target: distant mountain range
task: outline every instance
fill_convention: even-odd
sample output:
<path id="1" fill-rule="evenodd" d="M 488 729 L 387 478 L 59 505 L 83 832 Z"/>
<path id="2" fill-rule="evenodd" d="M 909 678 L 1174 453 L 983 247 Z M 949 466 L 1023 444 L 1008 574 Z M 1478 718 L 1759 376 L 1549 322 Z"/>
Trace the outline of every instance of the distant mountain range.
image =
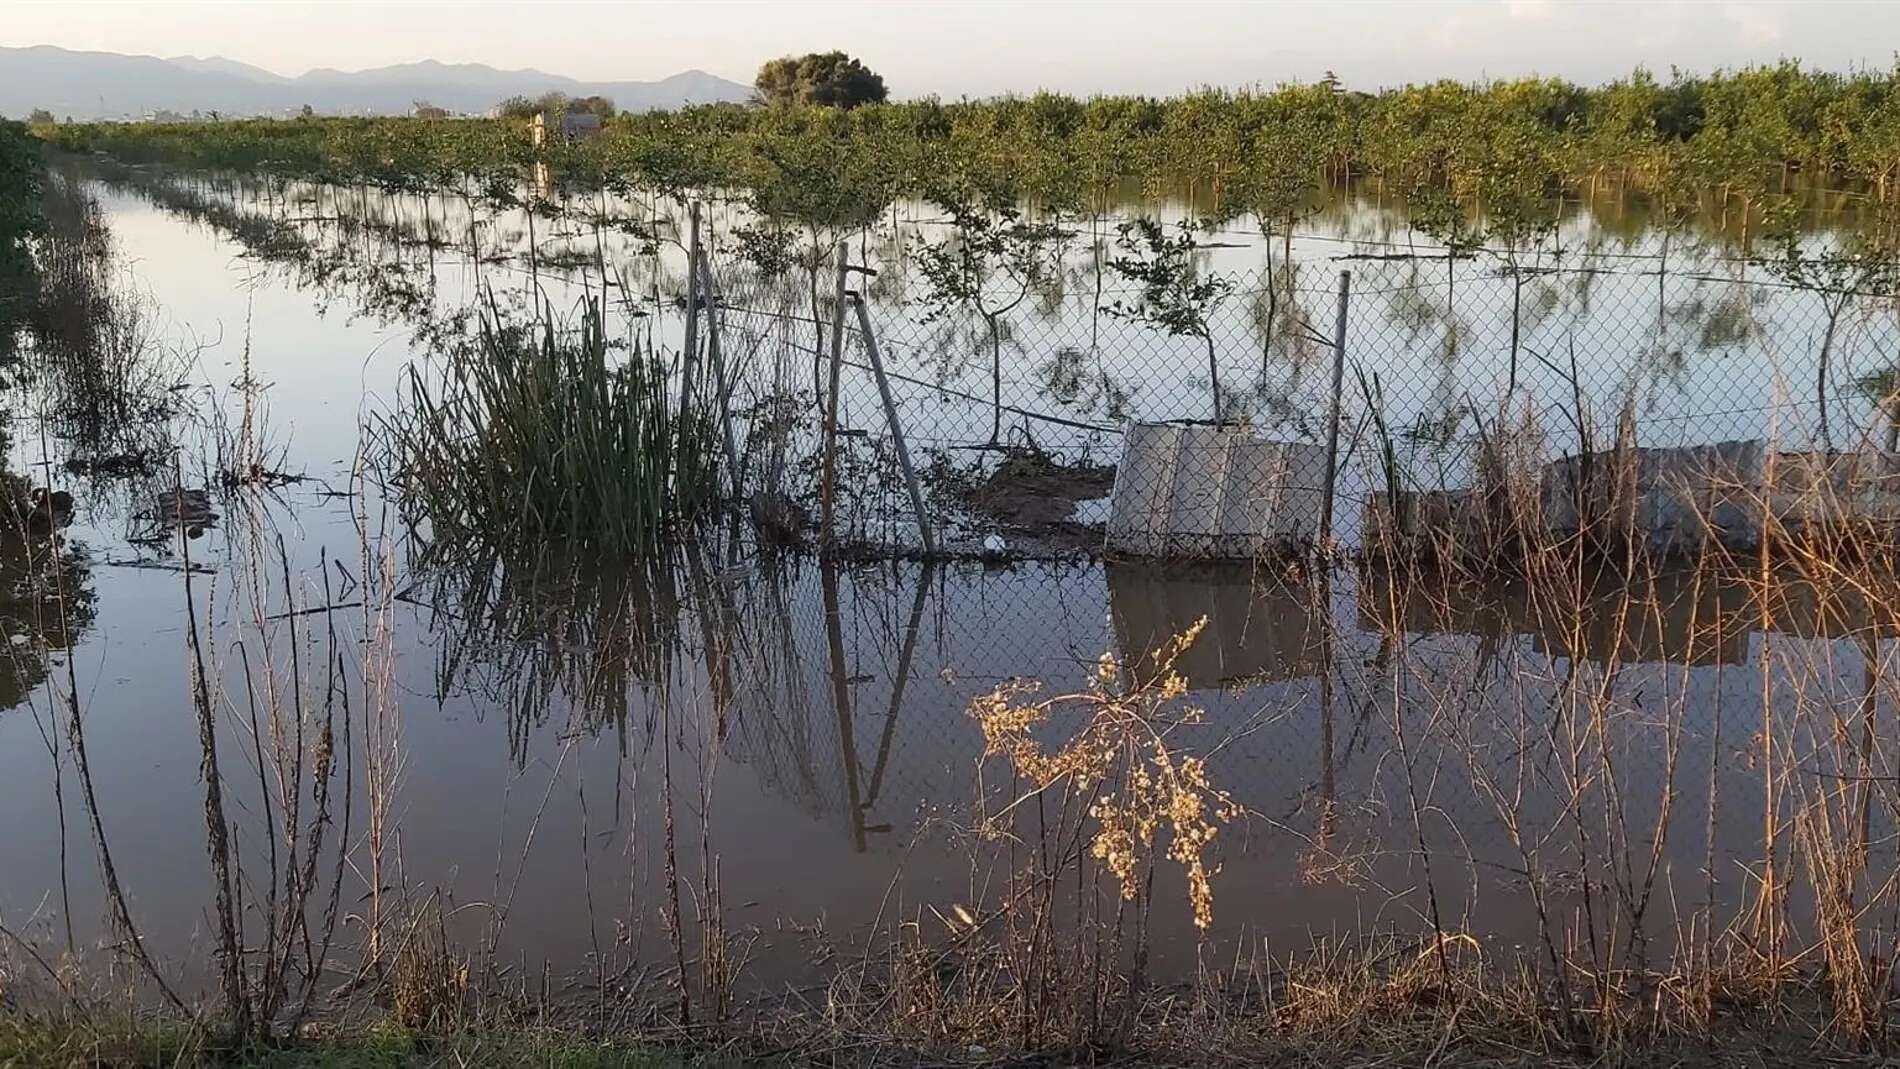
<path id="1" fill-rule="evenodd" d="M 307 104 L 321 114 L 404 114 L 420 100 L 460 113 L 483 113 L 505 97 L 558 91 L 573 96 L 601 95 L 611 98 L 620 109 L 636 111 L 749 99 L 750 87 L 694 69 L 656 81 L 589 82 L 529 69 L 508 71 L 478 64 L 446 64 L 430 60 L 351 72 L 322 68 L 291 78 L 222 57 L 156 57 L 34 46 L 0 49 L 0 115 L 21 119 L 37 107 L 74 119 L 137 118 L 163 110 L 186 114 L 194 111 L 232 116 L 293 114 Z"/>

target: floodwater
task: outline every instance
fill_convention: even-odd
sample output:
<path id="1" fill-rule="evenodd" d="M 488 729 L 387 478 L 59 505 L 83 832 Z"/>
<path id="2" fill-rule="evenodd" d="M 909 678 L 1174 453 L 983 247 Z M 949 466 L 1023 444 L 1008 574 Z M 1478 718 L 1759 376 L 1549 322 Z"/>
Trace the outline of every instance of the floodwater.
<path id="1" fill-rule="evenodd" d="M 724 926 L 745 949 L 742 984 L 796 984 L 897 917 L 939 917 L 994 901 L 1011 852 L 969 828 L 1009 782 L 968 711 L 973 699 L 1014 678 L 1041 679 L 1051 692 L 1083 687 L 1105 651 L 1140 666 L 1167 637 L 1209 621 L 1177 666 L 1205 719 L 1179 736 L 1244 811 L 1212 846 L 1215 944 L 1288 948 L 1323 933 L 1446 923 L 1504 943 L 1529 942 L 1538 922 L 1526 881 L 1547 880 L 1565 910 L 1615 866 L 1577 853 L 1579 797 L 1614 793 L 1619 825 L 1678 900 L 1739 911 L 1763 840 L 1763 776 L 1750 748 L 1764 720 L 1810 708 L 1890 709 L 1891 632 L 1866 605 L 1842 612 L 1790 596 L 1764 616 L 1745 581 L 1674 569 L 1642 580 L 1589 579 L 1567 613 L 1510 584 L 1428 590 L 1372 572 L 1323 577 L 1255 566 L 1056 559 L 832 562 L 719 547 L 656 573 L 587 568 L 564 584 L 518 590 L 427 573 L 379 465 L 376 421 L 395 415 L 401 368 L 442 359 L 435 346 L 489 290 L 506 306 L 572 306 L 592 264 L 617 260 L 623 327 L 676 338 L 680 251 L 562 219 L 524 264 L 525 220 L 471 217 L 463 205 L 335 190 L 181 185 L 190 198 L 94 182 L 126 285 L 144 296 L 155 345 L 174 361 L 183 483 L 200 487 L 233 428 L 246 428 L 283 485 L 208 489 L 216 518 L 190 541 L 190 587 L 175 543 L 148 543 L 161 481 L 66 474 L 87 443 L 62 441 L 16 402 L 12 471 L 52 471 L 75 495 L 62 630 L 19 597 L 0 616 L 16 655 L 0 681 L 1 919 L 45 946 L 101 955 L 114 940 L 74 763 L 65 694 L 76 692 L 98 812 L 130 910 L 155 958 L 189 972 L 213 944 L 186 599 L 200 612 L 242 856 L 255 863 L 269 847 L 246 681 L 284 675 L 290 649 L 319 691 L 332 628 L 349 676 L 385 626 L 361 608 L 387 567 L 391 781 L 384 886 L 446 905 L 458 939 L 527 974 L 585 975 L 664 960 L 668 797 L 692 921 L 713 859 Z M 1807 393 L 1819 306 L 1708 243 L 1671 278 L 1613 265 L 1627 245 L 1604 240 L 1515 296 L 1540 310 L 1519 341 L 1520 374 L 1539 400 L 1573 395 L 1570 357 L 1599 414 L 1632 388 L 1649 443 L 1818 432 Z M 1367 206 L 1325 214 L 1294 245 L 1303 318 L 1323 330 L 1337 268 L 1355 271 L 1349 343 L 1390 399 L 1417 469 L 1456 483 L 1470 422 L 1485 417 L 1510 358 L 1497 314 L 1515 284 L 1481 261 L 1457 262 L 1448 302 L 1441 261 L 1333 260 L 1391 253 L 1405 238 Z M 1123 419 L 1202 417 L 1208 389 L 1199 344 L 1089 313 L 1094 282 L 1072 273 L 1060 294 L 1011 318 L 1005 404 L 1057 420 L 1011 415 L 1045 449 L 1112 462 Z M 953 456 L 989 434 L 988 369 L 969 321 L 928 320 L 897 250 L 865 248 L 880 268 L 871 293 L 914 447 Z M 1228 305 L 1220 361 L 1267 425 L 1292 429 L 1325 413 L 1329 356 L 1293 326 L 1263 344 L 1251 290 Z M 794 286 L 748 292 L 735 268 L 726 319 L 734 352 L 797 387 L 810 385 L 811 305 Z M 1891 317 L 1854 310 L 1835 352 L 1835 435 L 1879 431 L 1876 405 L 1850 387 L 1893 350 Z M 1185 975 L 1198 944 L 1180 875 L 1162 866 L 1153 915 L 1157 967 Z M 849 500 L 856 531 L 901 542 L 903 497 L 872 469 Z M 367 806 L 354 805 L 344 930 L 368 910 Z M 877 396 L 862 382 L 845 405 L 852 446 L 876 453 Z M 1237 235 L 1205 257 L 1215 269 L 1258 271 L 1268 247 Z M 1565 718 L 1584 692 L 1609 714 L 1595 737 Z M 1357 403 L 1346 417 L 1357 477 L 1372 461 Z M 474 221 L 485 250 L 472 265 L 460 237 Z M 1578 248 L 1595 226 L 1584 216 L 1565 225 Z M 982 534 L 982 517 L 957 516 L 957 537 Z"/>

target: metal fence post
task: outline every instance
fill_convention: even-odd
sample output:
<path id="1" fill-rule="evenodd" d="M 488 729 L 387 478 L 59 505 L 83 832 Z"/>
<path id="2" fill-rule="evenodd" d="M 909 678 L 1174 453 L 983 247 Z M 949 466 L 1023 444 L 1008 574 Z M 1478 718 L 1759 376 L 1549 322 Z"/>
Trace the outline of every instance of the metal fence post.
<path id="1" fill-rule="evenodd" d="M 836 248 L 836 272 L 830 358 L 822 435 L 822 468 L 820 494 L 821 524 L 821 544 L 828 551 L 835 543 L 836 443 L 847 273 L 849 269 L 847 244 L 841 241 Z"/>
<path id="2" fill-rule="evenodd" d="M 1326 479 L 1322 500 L 1320 539 L 1322 546 L 1330 545 L 1333 535 L 1338 458 L 1338 443 L 1341 417 L 1343 374 L 1346 352 L 1346 334 L 1351 272 L 1346 270 L 1339 272 L 1335 329 L 1333 342 L 1334 354 L 1328 415 Z"/>
<path id="3" fill-rule="evenodd" d="M 714 379 L 723 439 L 735 502 L 744 497 L 744 477 L 736 444 L 730 409 L 730 395 L 733 383 L 728 380 L 722 352 L 719 321 L 709 256 L 701 255 L 698 265 L 698 275 L 706 307 L 707 347 L 709 362 Z"/>
<path id="4" fill-rule="evenodd" d="M 690 418 L 694 376 L 697 370 L 698 359 L 697 340 L 697 312 L 698 266 L 700 258 L 700 204 L 696 201 L 689 205 L 689 233 L 687 279 L 685 292 L 686 314 L 682 359 L 680 414 L 682 420 Z"/>
<path id="5" fill-rule="evenodd" d="M 867 353 L 870 360 L 893 441 L 902 476 L 904 477 L 925 552 L 934 555 L 936 547 L 920 484 L 913 467 L 893 396 L 875 339 L 864 300 L 854 296 L 853 300 Z"/>

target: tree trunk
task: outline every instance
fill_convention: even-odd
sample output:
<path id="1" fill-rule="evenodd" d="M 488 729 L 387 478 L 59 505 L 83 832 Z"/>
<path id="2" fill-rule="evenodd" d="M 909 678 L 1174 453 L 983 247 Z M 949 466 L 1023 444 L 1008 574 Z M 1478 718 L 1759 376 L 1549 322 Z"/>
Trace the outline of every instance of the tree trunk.
<path id="1" fill-rule="evenodd" d="M 1266 280 L 1268 305 L 1266 319 L 1262 329 L 1261 377 L 1263 382 L 1269 371 L 1271 363 L 1273 334 L 1277 320 L 1278 284 L 1272 259 L 1270 253 L 1267 259 L 1267 276 Z"/>
<path id="2" fill-rule="evenodd" d="M 989 444 L 995 446 L 1000 444 L 1001 434 L 1001 382 L 1000 359 L 1000 330 L 996 315 L 985 312 L 984 316 L 988 329 L 991 347 L 992 371 L 993 425 Z"/>
<path id="3" fill-rule="evenodd" d="M 1214 344 L 1210 332 L 1203 331 L 1202 336 L 1206 346 L 1210 380 L 1213 420 L 1216 425 L 1221 424 L 1223 416 L 1219 377 Z"/>
<path id="4" fill-rule="evenodd" d="M 1509 365 L 1508 392 L 1514 393 L 1517 386 L 1520 342 L 1522 274 L 1514 264 L 1512 270 L 1513 289 L 1512 296 L 1513 300 Z"/>
<path id="5" fill-rule="evenodd" d="M 1824 449 L 1831 449 L 1831 438 L 1829 430 L 1827 389 L 1828 369 L 1831 347 L 1835 334 L 1839 317 L 1844 309 L 1845 298 L 1834 298 L 1837 302 L 1830 306 L 1817 366 L 1817 389 L 1816 396 L 1818 408 L 1820 437 Z"/>

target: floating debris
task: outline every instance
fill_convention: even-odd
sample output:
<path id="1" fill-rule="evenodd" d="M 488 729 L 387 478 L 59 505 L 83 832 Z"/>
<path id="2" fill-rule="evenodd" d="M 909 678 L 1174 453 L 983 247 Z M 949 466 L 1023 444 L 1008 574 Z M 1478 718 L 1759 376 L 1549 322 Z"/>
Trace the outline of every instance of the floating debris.
<path id="1" fill-rule="evenodd" d="M 1327 454 L 1324 446 L 1258 437 L 1248 428 L 1137 422 L 1126 433 L 1123 459 L 1115 478 L 1106 533 L 1108 550 L 1123 555 L 1180 558 L 1253 558 L 1267 552 L 1305 547 L 1317 541 L 1327 467 Z"/>
<path id="2" fill-rule="evenodd" d="M 133 543 L 152 544 L 167 542 L 180 529 L 190 538 L 197 539 L 216 523 L 218 516 L 211 506 L 210 493 L 204 489 L 187 489 L 182 487 L 158 493 L 152 508 L 134 517 L 143 524 L 129 539 Z"/>

